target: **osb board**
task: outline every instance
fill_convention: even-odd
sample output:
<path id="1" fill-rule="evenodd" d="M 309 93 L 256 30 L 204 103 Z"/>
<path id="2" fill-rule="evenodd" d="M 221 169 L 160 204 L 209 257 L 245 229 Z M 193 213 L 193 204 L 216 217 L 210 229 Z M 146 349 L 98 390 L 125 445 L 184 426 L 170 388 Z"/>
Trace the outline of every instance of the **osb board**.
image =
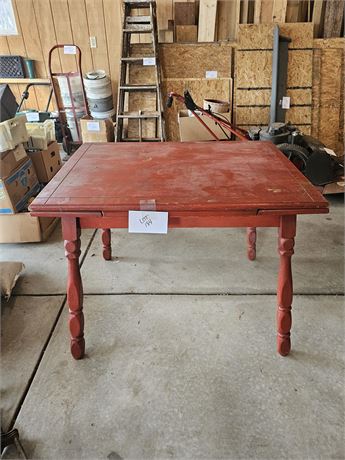
<path id="1" fill-rule="evenodd" d="M 156 94 L 148 92 L 144 93 L 134 92 L 130 94 L 129 103 L 129 112 L 135 111 L 136 113 L 138 110 L 147 111 L 156 111 Z M 142 136 L 145 138 L 151 138 L 156 137 L 156 119 L 149 119 L 147 120 L 142 120 Z M 128 138 L 139 138 L 139 124 L 138 120 L 128 120 Z"/>
<path id="2" fill-rule="evenodd" d="M 163 76 L 168 79 L 175 78 L 205 78 L 206 71 L 217 71 L 218 78 L 229 78 L 231 75 L 231 58 L 234 45 L 230 43 L 213 43 L 191 44 L 182 44 L 160 44 L 160 53 Z"/>
<path id="3" fill-rule="evenodd" d="M 165 101 L 169 92 L 173 91 L 183 95 L 184 91 L 188 89 L 197 105 L 203 107 L 203 100 L 206 98 L 218 99 L 231 102 L 231 78 L 224 78 L 222 79 L 167 79 L 162 82 L 162 87 L 163 101 Z M 165 107 L 164 111 L 166 132 L 167 140 L 172 141 L 178 141 L 180 140 L 177 116 L 179 111 L 185 109 L 184 105 L 178 101 L 174 100 L 172 107 L 170 109 Z"/>
<path id="4" fill-rule="evenodd" d="M 239 125 L 267 125 L 269 122 L 270 107 L 236 107 L 236 123 Z M 311 124 L 311 107 L 292 107 L 286 111 L 286 121 L 289 121 L 293 124 L 300 125 L 304 125 Z"/>
<path id="5" fill-rule="evenodd" d="M 344 155 L 344 47 L 339 47 L 339 43 L 345 44 L 345 40 L 341 39 L 325 39 L 323 40 L 315 40 L 315 47 L 313 61 L 313 101 L 312 134 L 316 137 L 328 147 L 333 149 L 337 155 Z"/>
<path id="6" fill-rule="evenodd" d="M 242 51 L 236 50 L 236 88 L 271 88 L 272 80 L 272 51 L 268 50 L 250 51 Z M 288 57 L 288 76 L 287 87 L 312 87 L 312 51 L 308 50 L 297 50 L 295 51 L 290 51 Z"/>
<path id="7" fill-rule="evenodd" d="M 263 105 L 270 106 L 271 100 L 271 89 L 237 89 L 236 94 L 236 105 L 239 106 L 247 105 L 252 106 Z M 290 105 L 302 105 L 312 105 L 312 92 L 311 88 L 309 89 L 287 89 L 286 96 L 290 97 Z"/>
<path id="8" fill-rule="evenodd" d="M 345 48 L 345 38 L 339 38 L 341 37 L 337 38 L 318 39 L 314 39 L 313 44 L 313 49 L 338 48 L 344 50 Z"/>
<path id="9" fill-rule="evenodd" d="M 238 41 L 238 45 L 239 49 L 273 49 L 273 32 L 275 24 L 279 26 L 281 35 L 290 37 L 292 40 L 289 45 L 289 49 L 299 49 L 312 48 L 313 44 L 313 23 L 282 23 L 274 24 L 239 24 Z"/>

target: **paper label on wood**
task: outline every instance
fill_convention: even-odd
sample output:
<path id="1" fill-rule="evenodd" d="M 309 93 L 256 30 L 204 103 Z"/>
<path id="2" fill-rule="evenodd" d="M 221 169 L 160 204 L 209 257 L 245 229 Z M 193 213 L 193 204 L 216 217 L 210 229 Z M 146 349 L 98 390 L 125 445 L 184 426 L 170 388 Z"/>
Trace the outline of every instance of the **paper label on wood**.
<path id="1" fill-rule="evenodd" d="M 95 121 L 88 121 L 87 124 L 87 130 L 95 132 L 96 131 L 100 131 L 100 126 L 99 122 Z"/>
<path id="2" fill-rule="evenodd" d="M 286 96 L 282 98 L 282 108 L 285 109 L 289 109 L 290 107 L 290 97 L 289 97 Z"/>
<path id="3" fill-rule="evenodd" d="M 168 212 L 144 211 L 129 211 L 128 216 L 128 229 L 129 233 L 138 233 L 161 234 L 167 234 L 168 230 Z"/>
<path id="4" fill-rule="evenodd" d="M 38 122 L 39 120 L 39 113 L 37 112 L 30 112 L 26 113 L 26 118 L 28 122 Z"/>
<path id="5" fill-rule="evenodd" d="M 206 71 L 205 76 L 207 78 L 218 78 L 218 72 L 213 70 L 209 71 Z"/>
<path id="6" fill-rule="evenodd" d="M 72 45 L 65 45 L 64 48 L 64 54 L 66 54 L 75 55 L 76 53 L 76 46 Z"/>
<path id="7" fill-rule="evenodd" d="M 145 58 L 144 56 L 143 61 L 143 65 L 146 66 L 154 66 L 156 65 L 156 61 L 155 57 L 149 57 Z"/>

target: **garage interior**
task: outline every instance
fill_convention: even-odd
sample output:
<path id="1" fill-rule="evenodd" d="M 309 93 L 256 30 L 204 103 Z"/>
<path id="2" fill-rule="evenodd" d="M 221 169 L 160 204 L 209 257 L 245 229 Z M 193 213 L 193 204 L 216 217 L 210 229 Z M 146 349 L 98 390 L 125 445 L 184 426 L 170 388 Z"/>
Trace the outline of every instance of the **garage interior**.
<path id="1" fill-rule="evenodd" d="M 1 377 L 1 458 L 85 459 L 278 459 L 345 459 L 344 427 L 344 51 L 344 0 L 2 0 L 0 26 L 0 145 Z M 230 193 L 240 179 L 244 200 L 258 201 L 266 165 L 259 158 L 274 152 L 300 186 L 288 194 L 299 196 L 303 188 L 311 201 L 314 192 L 324 205 L 279 211 L 278 226 L 274 217 L 253 217 L 253 221 L 275 223 L 256 227 L 236 209 L 233 215 L 245 224 L 224 225 L 214 212 L 206 224 L 180 225 L 174 207 L 161 208 L 159 197 L 145 194 L 146 173 L 135 171 L 125 177 L 138 200 L 115 229 L 98 224 L 85 203 L 97 203 L 96 187 L 116 187 L 116 157 L 121 167 L 126 158 L 145 158 L 142 169 L 151 168 L 148 161 L 169 155 L 170 149 L 187 167 L 175 170 L 189 182 L 184 190 L 193 190 L 194 177 L 184 156 L 194 152 L 215 182 L 207 185 L 235 201 L 241 198 Z M 290 289 L 281 281 L 286 256 L 285 242 L 290 238 L 282 233 L 281 215 L 299 214 L 292 264 L 293 284 L 291 347 L 285 354 L 276 344 L 277 299 Z M 64 183 L 82 173 L 83 203 L 79 211 L 50 203 Z M 239 178 L 231 176 L 226 188 L 216 172 L 217 154 L 228 147 L 235 158 L 248 154 Z M 131 210 L 152 216 L 166 210 L 165 231 L 131 230 Z M 86 350 L 72 351 L 82 334 L 69 329 L 69 310 L 79 313 L 82 306 L 73 307 L 74 298 L 84 306 Z M 162 177 L 178 198 L 181 182 L 173 182 L 173 162 L 167 170 L 156 169 L 152 178 Z M 265 191 L 281 197 L 287 178 L 271 176 L 273 186 Z M 19 170 L 26 177 L 25 189 L 14 192 L 9 178 Z M 78 284 L 73 269 L 81 273 L 83 294 L 70 294 Z M 108 207 L 101 208 L 106 222 L 116 222 Z M 278 324 L 278 334 L 286 340 L 287 326 Z M 78 237 L 65 237 L 81 228 L 79 257 Z M 72 199 L 77 182 L 69 181 Z M 193 191 L 182 203 L 193 203 Z M 206 143 L 214 157 L 201 150 Z M 20 131 L 12 128 L 22 118 Z M 95 170 L 84 171 L 89 163 Z M 257 145 L 257 154 L 248 155 Z"/>

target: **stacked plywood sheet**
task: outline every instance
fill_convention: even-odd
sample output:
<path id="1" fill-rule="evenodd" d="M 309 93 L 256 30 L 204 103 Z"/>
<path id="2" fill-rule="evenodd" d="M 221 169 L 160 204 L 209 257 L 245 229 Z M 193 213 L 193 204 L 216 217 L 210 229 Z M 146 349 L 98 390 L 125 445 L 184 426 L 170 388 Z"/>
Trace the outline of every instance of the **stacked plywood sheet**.
<path id="1" fill-rule="evenodd" d="M 313 102 L 312 125 L 312 134 L 316 137 L 328 147 L 332 149 L 339 155 L 344 155 L 344 61 L 345 39 L 337 38 L 333 39 L 320 39 L 314 40 L 313 79 Z"/>
<path id="2" fill-rule="evenodd" d="M 238 46 L 235 55 L 235 69 L 234 119 L 237 125 L 241 127 L 260 126 L 267 125 L 269 121 L 271 94 L 272 74 L 273 34 L 274 24 L 263 24 L 257 25 L 239 25 Z M 292 38 L 289 45 L 288 66 L 287 91 L 286 96 L 290 97 L 290 108 L 286 112 L 286 120 L 296 125 L 305 133 L 310 133 L 311 127 L 312 89 L 313 35 L 313 25 L 309 23 L 286 24 L 279 24 L 281 34 Z"/>
<path id="3" fill-rule="evenodd" d="M 160 47 L 160 56 L 163 75 L 163 82 L 162 86 L 163 100 L 165 100 L 169 92 L 173 91 L 183 95 L 184 90 L 188 89 L 197 104 L 202 106 L 205 98 L 219 99 L 231 102 L 231 66 L 233 46 L 227 43 L 207 43 L 202 44 L 162 44 Z M 178 112 L 185 109 L 184 105 L 175 101 L 173 105 L 170 109 L 165 108 L 165 114 L 167 140 L 174 141 L 179 141 Z"/>

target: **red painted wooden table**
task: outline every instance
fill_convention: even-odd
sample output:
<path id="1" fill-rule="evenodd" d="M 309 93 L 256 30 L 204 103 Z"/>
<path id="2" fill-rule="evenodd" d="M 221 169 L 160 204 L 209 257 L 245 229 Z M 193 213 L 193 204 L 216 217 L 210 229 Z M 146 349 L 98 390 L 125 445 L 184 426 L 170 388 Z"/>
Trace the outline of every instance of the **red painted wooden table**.
<path id="1" fill-rule="evenodd" d="M 107 261 L 111 259 L 110 228 L 128 228 L 128 210 L 140 210 L 142 202 L 155 200 L 156 210 L 169 212 L 168 224 L 170 228 L 213 227 L 247 227 L 247 250 L 249 259 L 254 260 L 256 251 L 256 227 L 275 227 L 279 229 L 278 248 L 280 256 L 277 296 L 277 347 L 280 355 L 288 355 L 290 348 L 291 308 L 293 291 L 291 265 L 296 229 L 296 215 L 301 214 L 328 213 L 328 202 L 276 147 L 268 142 L 236 142 L 160 143 L 132 143 L 84 144 L 71 158 L 31 204 L 30 208 L 32 215 L 61 217 L 65 251 L 68 262 L 67 295 L 70 315 L 71 353 L 77 359 L 84 357 L 85 343 L 84 338 L 83 291 L 79 265 L 81 228 L 102 228 L 103 256 Z"/>

